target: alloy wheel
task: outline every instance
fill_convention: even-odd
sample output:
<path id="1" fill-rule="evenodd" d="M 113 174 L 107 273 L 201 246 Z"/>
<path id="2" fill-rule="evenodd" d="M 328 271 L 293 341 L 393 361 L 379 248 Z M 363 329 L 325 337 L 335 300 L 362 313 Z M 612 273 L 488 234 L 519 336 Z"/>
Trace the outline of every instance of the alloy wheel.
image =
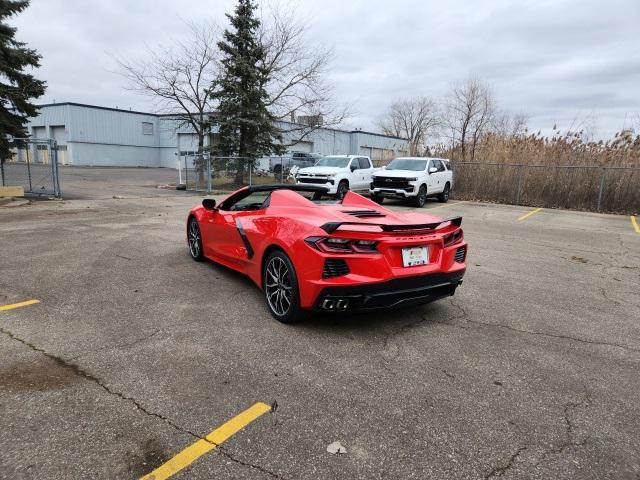
<path id="1" fill-rule="evenodd" d="M 190 252 L 193 258 L 199 258 L 200 254 L 200 233 L 197 221 L 194 219 L 192 219 L 189 225 L 188 240 Z"/>
<path id="2" fill-rule="evenodd" d="M 265 282 L 265 291 L 268 304 L 274 313 L 279 316 L 285 316 L 291 307 L 292 303 L 293 288 L 291 276 L 288 266 L 282 258 L 276 256 L 272 258 L 267 266 Z"/>

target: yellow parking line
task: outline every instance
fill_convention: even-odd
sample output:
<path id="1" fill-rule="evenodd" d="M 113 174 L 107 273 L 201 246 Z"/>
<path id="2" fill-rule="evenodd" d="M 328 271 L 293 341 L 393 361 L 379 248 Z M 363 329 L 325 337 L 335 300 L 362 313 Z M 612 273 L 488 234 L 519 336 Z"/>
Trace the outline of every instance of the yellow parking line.
<path id="1" fill-rule="evenodd" d="M 637 222 L 635 216 L 630 216 L 630 219 L 633 227 L 636 233 L 640 233 L 640 227 Z"/>
<path id="2" fill-rule="evenodd" d="M 40 301 L 35 299 L 30 299 L 32 300 L 29 300 L 13 304 L 1 305 L 0 307 L 0 311 L 5 311 L 19 308 L 31 305 L 40 303 Z"/>
<path id="3" fill-rule="evenodd" d="M 220 445 L 229 438 L 236 433 L 264 414 L 271 410 L 270 406 L 260 402 L 252 406 L 207 435 L 204 439 L 200 439 L 180 452 L 175 456 L 159 467 L 150 473 L 140 478 L 140 480 L 163 480 L 168 478 L 185 468 L 206 453 Z"/>
<path id="4" fill-rule="evenodd" d="M 518 221 L 522 221 L 531 216 L 543 210 L 543 208 L 537 208 L 525 214 L 518 218 Z"/>
<path id="5" fill-rule="evenodd" d="M 450 206 L 455 205 L 466 203 L 466 201 L 460 201 L 458 202 L 450 202 L 440 205 L 433 207 L 427 208 L 427 210 L 431 210 Z"/>

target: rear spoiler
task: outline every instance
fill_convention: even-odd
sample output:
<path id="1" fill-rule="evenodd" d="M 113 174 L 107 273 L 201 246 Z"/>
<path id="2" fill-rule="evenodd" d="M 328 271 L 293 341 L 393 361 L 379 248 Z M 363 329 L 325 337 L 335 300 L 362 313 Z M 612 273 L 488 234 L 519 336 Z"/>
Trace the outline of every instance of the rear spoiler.
<path id="1" fill-rule="evenodd" d="M 375 226 L 380 227 L 383 232 L 405 232 L 427 230 L 436 230 L 445 224 L 450 222 L 453 225 L 459 227 L 462 222 L 462 217 L 460 216 L 437 222 L 425 224 L 408 224 L 394 225 L 373 223 L 353 222 L 329 222 L 324 224 L 320 227 L 327 233 L 333 233 L 341 227 L 346 225 L 369 226 Z"/>

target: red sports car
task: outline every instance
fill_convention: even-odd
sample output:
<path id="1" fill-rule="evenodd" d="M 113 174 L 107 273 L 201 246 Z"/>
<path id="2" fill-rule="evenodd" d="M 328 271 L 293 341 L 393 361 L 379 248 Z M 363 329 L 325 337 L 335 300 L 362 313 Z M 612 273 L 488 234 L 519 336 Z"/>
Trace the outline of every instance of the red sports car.
<path id="1" fill-rule="evenodd" d="M 336 312 L 368 311 L 428 302 L 454 294 L 465 272 L 467 247 L 461 227 L 461 217 L 445 220 L 429 214 L 395 212 L 353 192 L 348 192 L 342 200 L 325 199 L 326 188 L 312 185 L 262 185 L 242 188 L 229 196 L 217 206 L 214 199 L 207 199 L 190 211 L 187 221 L 187 236 L 190 253 L 194 260 L 201 261 L 206 258 L 248 275 L 263 291 L 269 311 L 277 320 L 287 323 L 300 320 L 307 311 Z"/>

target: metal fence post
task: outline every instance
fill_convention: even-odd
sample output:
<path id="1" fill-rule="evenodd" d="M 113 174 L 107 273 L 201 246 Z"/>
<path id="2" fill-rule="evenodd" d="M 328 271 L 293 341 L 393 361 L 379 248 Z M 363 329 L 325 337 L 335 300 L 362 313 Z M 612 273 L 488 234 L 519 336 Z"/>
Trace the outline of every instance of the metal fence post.
<path id="1" fill-rule="evenodd" d="M 187 156 L 186 153 L 184 157 L 185 165 L 185 183 L 187 191 L 189 189 L 188 184 L 188 167 L 187 160 Z"/>
<path id="2" fill-rule="evenodd" d="M 253 163 L 251 162 L 249 162 L 249 186 L 252 186 L 252 171 Z"/>
<path id="3" fill-rule="evenodd" d="M 53 182 L 54 196 L 59 197 L 61 196 L 60 186 L 59 179 L 58 151 L 58 146 L 56 140 L 50 140 L 50 153 L 51 162 L 53 166 L 53 176 L 52 180 Z"/>
<path id="4" fill-rule="evenodd" d="M 522 180 L 523 166 L 519 164 L 518 169 L 518 179 L 517 184 L 516 199 L 515 204 L 518 205 L 520 204 L 520 200 L 522 184 Z"/>
<path id="5" fill-rule="evenodd" d="M 211 158 L 210 154 L 207 154 L 207 193 L 210 194 L 212 189 L 211 168 Z"/>
<path id="6" fill-rule="evenodd" d="M 600 212 L 601 210 L 601 206 L 603 191 L 604 190 L 605 178 L 607 170 L 606 168 L 603 168 L 602 175 L 601 174 L 600 184 L 597 203 L 597 211 Z"/>
<path id="7" fill-rule="evenodd" d="M 4 164 L 5 160 L 4 159 L 0 159 L 0 174 L 2 181 L 2 186 L 6 186 L 5 183 L 5 179 Z"/>

